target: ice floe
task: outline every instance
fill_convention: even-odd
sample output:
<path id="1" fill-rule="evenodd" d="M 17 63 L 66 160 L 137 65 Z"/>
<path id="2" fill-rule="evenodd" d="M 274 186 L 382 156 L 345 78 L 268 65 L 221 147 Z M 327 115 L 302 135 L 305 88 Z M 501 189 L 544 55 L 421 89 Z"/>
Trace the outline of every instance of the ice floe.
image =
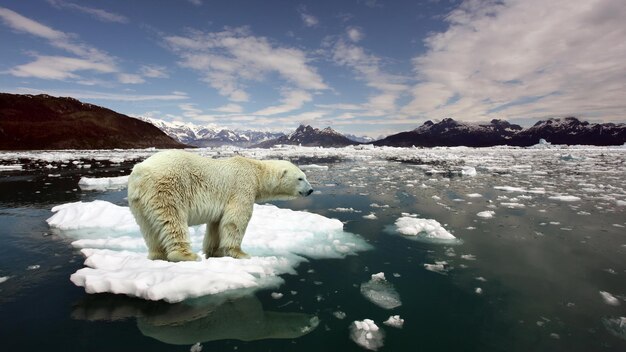
<path id="1" fill-rule="evenodd" d="M 424 267 L 426 270 L 441 274 L 446 275 L 448 271 L 452 270 L 451 269 L 450 265 L 445 261 L 435 261 L 435 263 L 433 264 L 426 263 L 425 262 Z"/>
<path id="2" fill-rule="evenodd" d="M 619 299 L 614 296 L 610 293 L 605 291 L 601 291 L 599 292 L 604 302 L 609 305 L 615 306 L 619 306 L 621 304 L 620 303 Z"/>
<path id="3" fill-rule="evenodd" d="M 602 320 L 603 324 L 608 331 L 615 336 L 622 339 L 626 340 L 626 317 L 613 317 L 611 318 L 603 318 Z"/>
<path id="4" fill-rule="evenodd" d="M 487 219 L 489 218 L 493 218 L 495 214 L 495 211 L 488 210 L 486 211 L 482 211 L 476 214 L 479 217 Z"/>
<path id="5" fill-rule="evenodd" d="M 574 202 L 579 201 L 582 199 L 580 197 L 569 195 L 559 195 L 557 196 L 552 196 L 548 197 L 549 199 L 554 200 L 565 202 Z"/>
<path id="6" fill-rule="evenodd" d="M 108 190 L 123 189 L 127 187 L 128 181 L 129 176 L 121 176 L 117 177 L 94 178 L 88 177 L 81 177 L 78 183 L 79 187 L 83 190 L 87 190 L 102 191 Z"/>
<path id="7" fill-rule="evenodd" d="M 350 336 L 352 340 L 360 346 L 366 349 L 375 351 L 382 347 L 384 342 L 384 332 L 370 319 L 365 319 L 362 321 L 354 321 L 350 326 Z"/>
<path id="8" fill-rule="evenodd" d="M 390 316 L 387 320 L 382 323 L 384 324 L 393 327 L 401 329 L 403 327 L 404 323 L 404 319 L 401 318 L 400 315 L 392 315 L 394 316 Z"/>
<path id="9" fill-rule="evenodd" d="M 283 281 L 281 274 L 296 274 L 295 268 L 306 259 L 341 258 L 371 248 L 360 236 L 343 231 L 343 224 L 338 220 L 307 212 L 282 209 L 272 205 L 255 205 L 254 212 L 242 244 L 243 249 L 251 255 L 250 259 L 217 258 L 203 259 L 199 261 L 175 263 L 164 261 L 147 259 L 147 250 L 138 228 L 128 208 L 115 205 L 105 201 L 65 203 L 53 208 L 54 215 L 47 220 L 53 232 L 74 240 L 71 245 L 80 248 L 85 258 L 85 268 L 79 270 L 71 276 L 72 283 L 85 288 L 88 293 L 112 292 L 152 300 L 162 300 L 176 302 L 189 298 L 238 290 L 254 290 L 279 286 Z M 200 253 L 204 230 L 203 226 L 190 227 L 189 232 L 193 250 Z"/>
<path id="10" fill-rule="evenodd" d="M 392 309 L 401 306 L 402 304 L 399 293 L 395 289 L 393 285 L 387 281 L 383 272 L 371 275 L 371 280 L 367 282 L 361 283 L 360 290 L 364 297 L 373 303 L 385 309 Z"/>
<path id="11" fill-rule="evenodd" d="M 395 221 L 394 226 L 395 226 L 394 231 L 409 238 L 425 242 L 446 243 L 455 243 L 459 241 L 456 237 L 449 232 L 437 221 L 433 219 L 425 219 L 408 216 L 402 216 Z"/>

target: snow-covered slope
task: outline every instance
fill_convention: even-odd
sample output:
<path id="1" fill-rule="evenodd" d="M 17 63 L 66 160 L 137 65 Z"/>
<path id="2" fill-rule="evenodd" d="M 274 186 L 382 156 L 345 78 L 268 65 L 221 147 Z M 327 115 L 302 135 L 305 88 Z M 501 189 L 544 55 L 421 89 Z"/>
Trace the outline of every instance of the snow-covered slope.
<path id="1" fill-rule="evenodd" d="M 257 131 L 251 130 L 232 130 L 209 125 L 197 125 L 192 123 L 174 122 L 169 122 L 155 118 L 139 117 L 143 121 L 149 122 L 160 129 L 171 137 L 183 143 L 194 146 L 205 147 L 227 145 L 246 147 L 283 136 L 283 133 Z"/>

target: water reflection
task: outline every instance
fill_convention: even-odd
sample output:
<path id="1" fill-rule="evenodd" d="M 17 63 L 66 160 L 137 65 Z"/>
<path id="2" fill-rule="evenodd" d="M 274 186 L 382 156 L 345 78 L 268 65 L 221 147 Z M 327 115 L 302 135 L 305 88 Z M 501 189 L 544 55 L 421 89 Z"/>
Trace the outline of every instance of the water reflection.
<path id="1" fill-rule="evenodd" d="M 288 313 L 265 311 L 260 301 L 255 296 L 245 295 L 234 298 L 215 296 L 208 296 L 175 304 L 170 304 L 163 302 L 151 302 L 119 295 L 103 294 L 87 296 L 74 307 L 72 317 L 76 319 L 94 321 L 112 321 L 135 318 L 139 329 L 144 335 L 165 343 L 179 345 L 188 345 L 196 343 L 231 339 L 245 341 L 268 339 L 294 339 L 305 335 L 316 329 L 320 321 L 315 315 L 293 312 Z"/>

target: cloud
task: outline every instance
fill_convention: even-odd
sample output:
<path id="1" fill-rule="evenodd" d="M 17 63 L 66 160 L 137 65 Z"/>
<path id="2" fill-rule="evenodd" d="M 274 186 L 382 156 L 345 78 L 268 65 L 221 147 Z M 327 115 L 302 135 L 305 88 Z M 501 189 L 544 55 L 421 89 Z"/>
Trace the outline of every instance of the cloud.
<path id="1" fill-rule="evenodd" d="M 72 97 L 78 99 L 88 99 L 101 100 L 122 101 L 130 102 L 145 101 L 164 101 L 183 100 L 188 99 L 188 96 L 179 92 L 176 94 L 152 95 L 115 94 L 110 93 L 80 90 L 58 90 L 50 89 L 44 90 L 22 87 L 14 89 L 12 93 L 19 94 L 46 94 L 59 97 Z"/>
<path id="2" fill-rule="evenodd" d="M 116 66 L 100 62 L 95 62 L 78 58 L 74 58 L 57 56 L 37 56 L 35 61 L 25 64 L 17 66 L 7 72 L 18 77 L 34 77 L 44 79 L 49 79 L 62 80 L 70 78 L 80 78 L 73 72 L 80 71 L 93 71 L 99 73 L 111 73 L 116 72 Z"/>
<path id="3" fill-rule="evenodd" d="M 626 98 L 624 83 L 626 79 L 626 47 L 623 42 L 626 37 L 626 7 L 622 0 L 569 1 L 559 0 L 545 2 L 540 0 L 508 1 L 504 2 L 471 0 L 463 3 L 446 17 L 449 27 L 445 32 L 431 34 L 426 40 L 427 52 L 413 60 L 416 77 L 419 81 L 412 89 L 413 100 L 402 109 L 405 115 L 437 118 L 451 116 L 471 120 L 481 120 L 495 117 L 520 118 L 572 115 L 601 116 L 607 119 L 623 119 Z"/>
<path id="4" fill-rule="evenodd" d="M 231 103 L 217 108 L 212 110 L 219 112 L 226 113 L 242 113 L 243 111 L 243 107 L 239 105 Z"/>
<path id="5" fill-rule="evenodd" d="M 91 61 L 114 62 L 114 58 L 99 50 L 86 44 L 74 40 L 72 35 L 67 34 L 25 17 L 11 10 L 0 7 L 0 17 L 6 25 L 17 31 L 27 33 L 48 40 L 51 45 L 69 52 L 75 55 L 80 56 Z"/>
<path id="6" fill-rule="evenodd" d="M 145 82 L 145 81 L 141 76 L 136 74 L 121 73 L 117 75 L 117 77 L 120 83 L 127 84 L 140 84 Z"/>
<path id="7" fill-rule="evenodd" d="M 319 21 L 316 17 L 309 13 L 304 5 L 300 5 L 302 6 L 299 6 L 298 11 L 300 15 L 302 20 L 306 27 L 314 27 L 318 25 Z"/>
<path id="8" fill-rule="evenodd" d="M 168 47 L 180 57 L 180 66 L 192 69 L 200 73 L 201 79 L 217 90 L 222 95 L 235 102 L 244 102 L 249 100 L 248 94 L 245 90 L 246 83 L 263 81 L 266 75 L 277 74 L 285 81 L 303 90 L 322 90 L 328 88 L 321 77 L 314 68 L 310 66 L 306 53 L 298 49 L 279 46 L 272 43 L 266 38 L 253 36 L 246 28 L 235 28 L 222 31 L 205 33 L 193 30 L 188 36 L 168 36 L 164 39 Z"/>
<path id="9" fill-rule="evenodd" d="M 168 78 L 169 76 L 165 67 L 161 66 L 151 65 L 143 65 L 140 69 L 139 73 L 143 76 L 145 77 L 152 78 Z"/>
<path id="10" fill-rule="evenodd" d="M 189 0 L 187 1 L 195 6 L 201 6 L 203 4 L 202 0 Z"/>
<path id="11" fill-rule="evenodd" d="M 332 47 L 332 60 L 339 65 L 347 67 L 354 71 L 357 78 L 365 82 L 366 86 L 374 89 L 367 102 L 361 106 L 365 111 L 360 114 L 363 116 L 379 116 L 396 112 L 397 109 L 396 102 L 409 88 L 402 77 L 385 72 L 383 66 L 384 60 L 372 54 L 366 52 L 362 47 L 358 46 L 353 43 L 349 43 L 340 38 Z"/>
<path id="12" fill-rule="evenodd" d="M 293 111 L 302 108 L 305 102 L 308 102 L 312 100 L 311 94 L 305 91 L 301 90 L 297 90 L 293 91 L 289 90 L 284 90 L 282 94 L 284 99 L 281 99 L 282 104 L 280 105 L 267 107 L 254 113 L 254 115 L 260 116 L 264 116 L 281 114 Z"/>
<path id="13" fill-rule="evenodd" d="M 60 0 L 45 0 L 50 4 L 55 7 L 60 9 L 63 8 L 69 9 L 88 14 L 97 19 L 104 22 L 124 23 L 128 23 L 130 21 L 127 17 L 104 10 L 96 8 L 89 7 L 73 3 Z"/>
<path id="14" fill-rule="evenodd" d="M 364 36 L 363 31 L 356 27 L 348 27 L 346 31 L 348 37 L 351 41 L 356 43 L 363 39 Z"/>

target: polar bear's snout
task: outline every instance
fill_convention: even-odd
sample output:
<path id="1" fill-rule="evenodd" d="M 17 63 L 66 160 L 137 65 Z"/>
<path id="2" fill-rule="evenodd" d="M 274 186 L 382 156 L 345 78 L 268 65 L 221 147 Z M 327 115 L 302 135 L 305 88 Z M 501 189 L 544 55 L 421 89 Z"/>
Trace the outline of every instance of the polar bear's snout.
<path id="1" fill-rule="evenodd" d="M 313 189 L 309 182 L 304 178 L 300 178 L 299 180 L 300 182 L 300 191 L 298 192 L 301 196 L 305 197 L 308 196 L 313 193 Z"/>

